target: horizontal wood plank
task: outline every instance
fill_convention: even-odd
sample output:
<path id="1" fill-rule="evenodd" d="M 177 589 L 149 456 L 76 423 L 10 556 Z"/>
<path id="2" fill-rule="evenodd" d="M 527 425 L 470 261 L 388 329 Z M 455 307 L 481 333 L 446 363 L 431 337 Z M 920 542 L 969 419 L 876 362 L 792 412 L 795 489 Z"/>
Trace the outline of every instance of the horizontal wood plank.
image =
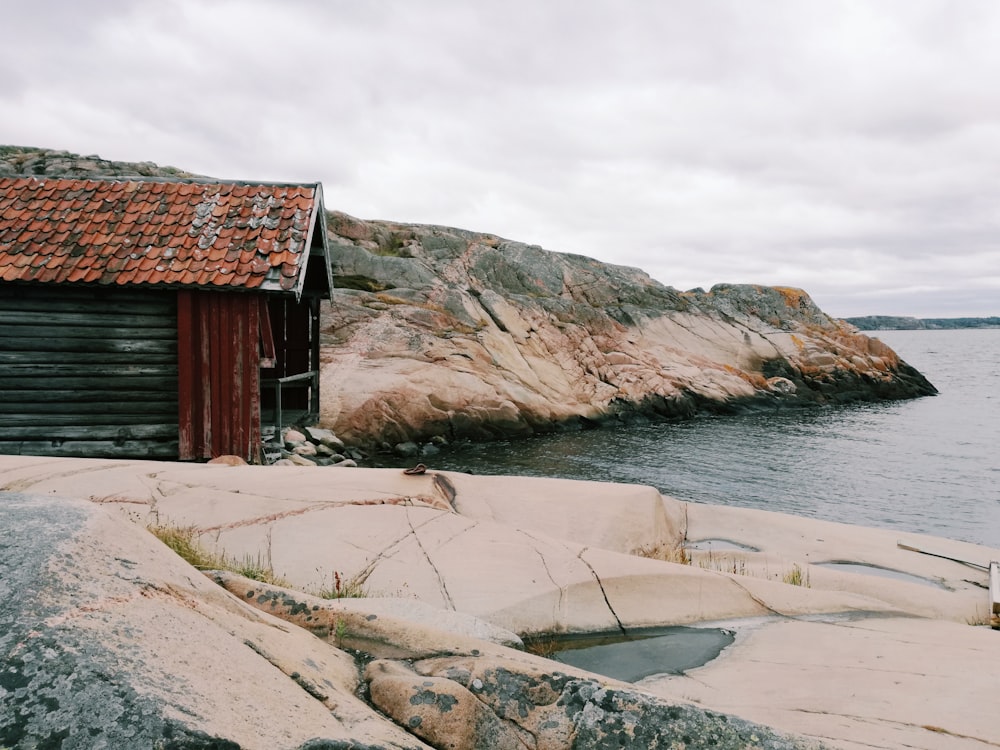
<path id="1" fill-rule="evenodd" d="M 0 350 L 0 368 L 15 364 L 82 364 L 98 366 L 115 367 L 123 365 L 142 365 L 163 364 L 176 366 L 177 356 L 176 351 L 147 352 L 113 351 L 96 352 L 92 351 L 6 351 Z"/>
<path id="2" fill-rule="evenodd" d="M 63 403 L 71 410 L 71 404 L 85 402 L 147 402 L 152 395 L 146 390 L 66 390 L 46 389 L 34 391 L 29 394 L 19 394 L 18 399 L 27 400 L 30 396 L 30 401 L 35 404 L 48 403 Z M 176 400 L 176 392 L 161 392 L 156 394 L 157 398 L 165 400 L 171 397 Z"/>
<path id="3" fill-rule="evenodd" d="M 0 310 L 15 310 L 38 313 L 87 312 L 98 315 L 137 314 L 161 316 L 176 314 L 176 291 L 128 291 L 119 289 L 105 290 L 74 289 L 65 285 L 50 288 L 32 287 L 11 287 L 5 285 L 0 291 Z"/>
<path id="4" fill-rule="evenodd" d="M 26 399 L 17 400 L 0 397 L 0 414 L 17 415 L 78 414 L 140 414 L 150 416 L 169 414 L 177 415 L 178 409 L 177 398 L 157 395 L 154 400 L 135 399 L 131 401 L 119 400 L 78 401 L 71 403 L 57 400 L 45 401 L 30 401 Z"/>
<path id="5" fill-rule="evenodd" d="M 24 377 L 5 377 L 7 370 L 0 370 L 0 394 L 7 392 L 23 393 L 28 392 L 56 390 L 88 391 L 97 390 L 143 390 L 149 392 L 175 393 L 177 389 L 176 376 L 166 375 L 123 375 L 115 371 L 107 375 L 67 375 Z"/>
<path id="6" fill-rule="evenodd" d="M 98 423 L 118 426 L 155 423 L 171 424 L 176 431 L 177 422 L 176 405 L 170 405 L 174 408 L 164 408 L 159 414 L 147 411 L 143 413 L 113 413 L 108 410 L 100 411 L 96 410 L 92 413 L 67 414 L 63 413 L 21 414 L 8 414 L 0 413 L 0 437 L 6 434 L 7 429 L 38 426 L 42 427 L 85 426 Z"/>
<path id="7" fill-rule="evenodd" d="M 96 338 L 84 339 L 48 338 L 32 347 L 30 344 L 34 339 L 13 338 L 2 336 L 0 340 L 0 351 L 29 351 L 38 355 L 34 361 L 46 361 L 42 359 L 49 353 L 60 352 L 101 353 L 168 353 L 176 355 L 177 347 L 176 339 L 162 340 L 121 340 Z"/>
<path id="8" fill-rule="evenodd" d="M 55 446 L 52 441 L 8 441 L 0 439 L 0 454 L 63 457 L 91 457 L 98 456 L 111 458 L 162 459 L 176 459 L 179 454 L 178 441 L 129 441 L 119 444 L 113 441 L 65 441 Z"/>
<path id="9" fill-rule="evenodd" d="M 87 376 L 103 371 L 100 366 L 96 367 L 83 363 L 8 363 L 0 365 L 0 375 L 22 378 L 45 377 Z M 136 364 L 129 362 L 124 362 L 112 365 L 115 376 L 151 376 L 168 377 L 176 381 L 177 367 L 174 363 L 155 364 Z"/>
<path id="10" fill-rule="evenodd" d="M 4 326 L 0 339 L 31 339 L 32 343 L 42 341 L 50 342 L 54 340 L 99 340 L 112 339 L 141 341 L 158 340 L 176 340 L 176 328 L 162 325 L 156 327 L 138 328 L 131 328 L 108 326 L 80 325 L 76 326 L 57 326 L 45 324 L 7 324 L 0 315 L 0 323 Z"/>
<path id="11" fill-rule="evenodd" d="M 175 459 L 179 456 L 177 320 L 177 292 L 173 290 L 64 285 L 0 285 L 0 453 L 48 456 L 147 458 Z"/>
<path id="12" fill-rule="evenodd" d="M 102 424 L 67 426 L 28 426 L 4 428 L 3 433 L 3 440 L 45 440 L 54 441 L 77 440 L 108 440 L 118 442 L 145 439 L 173 439 L 177 437 L 178 428 L 176 423 L 160 424 L 108 425 Z"/>
<path id="13" fill-rule="evenodd" d="M 168 312 L 161 314 L 146 314 L 122 313 L 102 315 L 90 310 L 57 312 L 50 310 L 43 311 L 7 310 L 0 309 L 0 324 L 7 326 L 30 326 L 42 324 L 58 326 L 120 327 L 145 329 L 166 327 L 173 330 L 176 326 L 176 316 Z"/>

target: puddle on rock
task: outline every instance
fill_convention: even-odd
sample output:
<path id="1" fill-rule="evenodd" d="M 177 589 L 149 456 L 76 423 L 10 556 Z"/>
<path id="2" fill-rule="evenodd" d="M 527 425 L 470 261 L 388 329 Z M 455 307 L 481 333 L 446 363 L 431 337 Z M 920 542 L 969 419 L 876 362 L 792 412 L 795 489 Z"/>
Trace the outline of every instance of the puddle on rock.
<path id="1" fill-rule="evenodd" d="M 813 563 L 814 566 L 833 570 L 837 570 L 856 574 L 871 575 L 935 587 L 947 590 L 952 590 L 941 581 L 896 570 L 863 563 L 844 561 L 832 561 L 820 563 Z"/>
<path id="2" fill-rule="evenodd" d="M 751 552 L 760 552 L 758 548 L 733 541 L 725 539 L 703 539 L 689 542 L 684 545 L 686 549 L 690 550 L 709 551 L 716 551 L 721 550 Z"/>
<path id="3" fill-rule="evenodd" d="M 734 641 L 734 632 L 720 628 L 699 628 L 679 626 L 634 631 L 627 637 L 620 634 L 607 634 L 580 636 L 556 636 L 547 646 L 555 646 L 553 652 L 546 649 L 548 657 L 558 662 L 626 682 L 635 682 L 655 674 L 681 674 L 687 670 L 702 666 L 717 657 L 722 650 Z"/>

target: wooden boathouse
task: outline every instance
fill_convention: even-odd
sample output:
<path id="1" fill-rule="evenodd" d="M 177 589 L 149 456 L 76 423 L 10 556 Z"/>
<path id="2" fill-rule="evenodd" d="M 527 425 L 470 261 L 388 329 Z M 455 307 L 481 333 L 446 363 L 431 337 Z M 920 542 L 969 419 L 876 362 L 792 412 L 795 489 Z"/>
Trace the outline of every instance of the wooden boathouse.
<path id="1" fill-rule="evenodd" d="M 230 453 L 255 463 L 261 458 L 262 414 L 280 415 L 293 409 L 319 412 L 319 304 L 332 290 L 321 185 L 134 178 L 76 179 L 19 176 L 0 178 L 0 454 L 203 460 Z"/>

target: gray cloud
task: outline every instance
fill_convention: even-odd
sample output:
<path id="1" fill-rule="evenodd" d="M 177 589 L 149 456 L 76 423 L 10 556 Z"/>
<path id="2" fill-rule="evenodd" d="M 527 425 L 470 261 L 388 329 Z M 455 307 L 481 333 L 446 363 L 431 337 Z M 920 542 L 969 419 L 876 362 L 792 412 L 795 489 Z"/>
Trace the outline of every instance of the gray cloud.
<path id="1" fill-rule="evenodd" d="M 226 178 L 324 181 L 328 206 L 366 217 L 461 226 L 643 268 L 660 281 L 682 288 L 729 281 L 803 286 L 831 314 L 1000 315 L 1000 93 L 995 85 L 1000 69 L 1000 8 L 988 0 L 907 0 L 749 3 L 738 0 L 644 3 L 423 0 L 249 2 L 174 0 L 154 4 L 125 0 L 66 5 L 45 0 L 8 12 L 8 42 L 0 51 L 0 112 L 5 142 L 63 148 L 118 159 L 151 160 Z"/>

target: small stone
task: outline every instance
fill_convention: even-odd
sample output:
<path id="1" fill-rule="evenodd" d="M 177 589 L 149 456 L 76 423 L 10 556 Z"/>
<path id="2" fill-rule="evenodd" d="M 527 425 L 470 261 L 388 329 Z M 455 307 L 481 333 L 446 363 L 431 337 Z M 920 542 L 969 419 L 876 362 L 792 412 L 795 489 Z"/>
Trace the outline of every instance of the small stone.
<path id="1" fill-rule="evenodd" d="M 351 459 L 346 459 L 332 465 L 338 467 L 357 467 L 357 463 Z"/>
<path id="2" fill-rule="evenodd" d="M 291 454 L 285 460 L 297 466 L 308 466 L 313 467 L 317 465 L 308 458 L 304 456 L 296 454 Z"/>
<path id="3" fill-rule="evenodd" d="M 394 446 L 394 452 L 398 455 L 404 457 L 410 457 L 418 455 L 420 451 L 419 447 L 416 443 L 409 441 L 405 442 L 399 443 Z"/>
<path id="4" fill-rule="evenodd" d="M 221 455 L 211 459 L 207 462 L 208 464 L 219 465 L 234 466 L 247 465 L 247 462 L 240 457 L 235 455 L 230 455 Z"/>
<path id="5" fill-rule="evenodd" d="M 306 435 L 299 431 L 293 428 L 289 428 L 284 433 L 284 443 L 302 443 L 307 441 Z"/>
<path id="6" fill-rule="evenodd" d="M 335 435 L 331 430 L 314 427 L 307 427 L 304 431 L 308 439 L 313 443 L 325 445 L 336 450 L 343 450 L 345 446 L 342 440 Z"/>
<path id="7" fill-rule="evenodd" d="M 434 444 L 429 443 L 422 446 L 420 450 L 421 455 L 424 456 L 434 455 L 440 453 L 440 449 Z"/>
<path id="8" fill-rule="evenodd" d="M 335 451 L 327 445 L 323 444 L 319 444 L 315 446 L 315 454 L 319 456 L 326 457 L 331 457 L 336 455 Z"/>
<path id="9" fill-rule="evenodd" d="M 297 445 L 291 449 L 291 453 L 302 456 L 313 456 L 317 455 L 317 447 L 311 443 L 306 442 Z"/>

